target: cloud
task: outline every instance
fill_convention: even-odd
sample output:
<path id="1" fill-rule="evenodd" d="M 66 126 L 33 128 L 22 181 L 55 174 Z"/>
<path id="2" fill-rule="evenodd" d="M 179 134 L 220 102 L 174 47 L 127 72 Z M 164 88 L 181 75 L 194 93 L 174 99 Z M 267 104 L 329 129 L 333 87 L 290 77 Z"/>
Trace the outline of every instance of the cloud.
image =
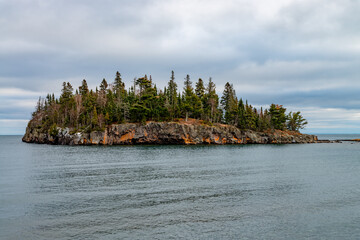
<path id="1" fill-rule="evenodd" d="M 319 112 L 330 113 L 323 109 L 338 109 L 340 115 L 342 111 L 358 111 L 360 107 L 358 94 L 360 87 L 358 67 L 360 63 L 360 33 L 359 20 L 360 2 L 349 0 L 342 1 L 328 0 L 277 0 L 273 1 L 257 0 L 226 0 L 221 2 L 213 0 L 186 0 L 182 1 L 168 0 L 101 1 L 35 0 L 31 1 L 19 0 L 8 1 L 0 0 L 0 108 L 0 119 L 26 119 L 34 107 L 28 106 L 37 101 L 38 94 L 45 96 L 47 92 L 59 94 L 63 81 L 70 81 L 76 88 L 84 77 L 93 88 L 104 78 L 111 82 L 118 69 L 129 86 L 133 78 L 151 74 L 158 87 L 165 87 L 170 75 L 170 71 L 174 69 L 180 89 L 186 73 L 190 75 L 194 83 L 199 77 L 206 79 L 212 76 L 220 94 L 226 81 L 233 83 L 239 97 L 247 98 L 252 104 L 265 106 L 273 102 L 296 107 L 312 107 L 324 110 Z M 345 122 L 348 115 L 342 115 Z M 329 118 L 336 117 L 329 113 Z"/>
<path id="2" fill-rule="evenodd" d="M 22 119 L 23 120 L 15 119 L 0 119 L 0 135 L 22 135 L 26 132 L 25 131 L 24 125 L 26 127 L 28 120 Z"/>
<path id="3" fill-rule="evenodd" d="M 338 108 L 319 108 L 310 107 L 306 108 L 302 108 L 300 109 L 303 115 L 308 119 L 309 123 L 304 132 L 313 133 L 360 133 L 360 127 L 359 123 L 360 119 L 360 115 L 359 111 L 355 110 L 342 109 Z"/>
<path id="4" fill-rule="evenodd" d="M 43 92 L 37 92 L 16 88 L 0 88 L 0 119 L 4 120 L 2 126 L 3 128 L 9 125 L 9 119 L 19 120 L 18 124 L 23 123 L 24 120 L 30 118 L 32 113 L 35 109 L 36 104 L 38 100 L 37 100 L 40 96 L 44 96 L 46 94 Z"/>

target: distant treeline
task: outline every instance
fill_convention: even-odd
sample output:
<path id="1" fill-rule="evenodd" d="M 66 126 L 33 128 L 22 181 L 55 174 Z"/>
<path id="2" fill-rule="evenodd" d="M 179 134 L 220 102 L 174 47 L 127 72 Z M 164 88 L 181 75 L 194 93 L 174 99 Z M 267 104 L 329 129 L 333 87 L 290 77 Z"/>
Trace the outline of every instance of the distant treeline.
<path id="1" fill-rule="evenodd" d="M 147 121 L 174 121 L 183 117 L 186 121 L 190 118 L 201 120 L 204 124 L 223 123 L 233 125 L 241 129 L 249 129 L 259 131 L 274 129 L 299 131 L 307 124 L 306 120 L 301 116 L 300 112 L 286 114 L 286 109 L 281 105 L 271 104 L 269 109 L 257 109 L 247 102 L 237 98 L 233 85 L 227 82 L 221 98 L 217 95 L 215 83 L 210 78 L 206 84 L 200 77 L 194 87 L 188 74 L 185 79 L 183 90 L 179 92 L 173 70 L 170 79 L 166 87 L 161 90 L 156 87 L 151 77 L 146 76 L 135 79 L 132 86 L 127 90 L 119 72 L 117 72 L 113 83 L 109 84 L 104 78 L 96 91 L 89 90 L 86 80 L 83 80 L 81 86 L 75 90 L 69 82 L 64 82 L 61 95 L 58 99 L 52 94 L 48 94 L 45 99 L 39 98 L 33 117 L 29 124 L 51 132 L 58 127 L 69 127 L 76 130 L 88 131 L 104 129 L 106 125 L 114 123 L 124 123 L 128 122 L 143 123 Z"/>

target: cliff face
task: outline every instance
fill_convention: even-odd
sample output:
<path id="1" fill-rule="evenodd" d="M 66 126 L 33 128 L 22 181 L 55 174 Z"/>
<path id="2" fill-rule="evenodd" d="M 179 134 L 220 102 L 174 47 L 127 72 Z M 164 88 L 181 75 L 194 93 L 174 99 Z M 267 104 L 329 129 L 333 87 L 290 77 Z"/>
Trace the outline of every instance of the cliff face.
<path id="1" fill-rule="evenodd" d="M 88 133 L 77 132 L 71 134 L 68 128 L 63 129 L 59 128 L 57 136 L 52 136 L 47 133 L 42 133 L 40 129 L 28 127 L 22 141 L 30 143 L 38 143 L 68 145 L 120 145 L 143 144 L 245 144 L 249 143 L 260 144 L 279 143 L 277 144 L 300 143 L 313 143 L 317 141 L 317 137 L 313 135 L 308 135 L 281 131 L 267 132 L 255 132 L 250 130 L 242 131 L 232 126 L 219 124 L 214 126 L 188 124 L 172 122 L 150 122 L 144 125 L 132 123 L 122 124 L 116 124 L 110 125 L 103 131 L 95 131 Z"/>

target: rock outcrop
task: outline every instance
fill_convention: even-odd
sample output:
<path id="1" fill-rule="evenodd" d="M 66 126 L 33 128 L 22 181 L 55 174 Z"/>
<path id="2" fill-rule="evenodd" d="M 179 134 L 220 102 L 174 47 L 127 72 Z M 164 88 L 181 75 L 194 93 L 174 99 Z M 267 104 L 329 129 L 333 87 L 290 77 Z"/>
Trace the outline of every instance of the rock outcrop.
<path id="1" fill-rule="evenodd" d="M 212 126 L 201 124 L 190 124 L 175 122 L 149 122 L 144 125 L 134 123 L 118 124 L 108 125 L 104 131 L 94 131 L 90 133 L 78 132 L 68 128 L 57 128 L 57 134 L 50 134 L 38 128 L 27 127 L 26 132 L 22 140 L 29 143 L 57 144 L 62 145 L 124 145 L 147 144 L 246 144 L 278 144 L 301 143 L 316 143 L 317 137 L 313 135 L 308 135 L 292 132 L 278 130 L 265 132 L 257 132 L 249 130 L 244 131 L 229 125 L 217 124 Z"/>

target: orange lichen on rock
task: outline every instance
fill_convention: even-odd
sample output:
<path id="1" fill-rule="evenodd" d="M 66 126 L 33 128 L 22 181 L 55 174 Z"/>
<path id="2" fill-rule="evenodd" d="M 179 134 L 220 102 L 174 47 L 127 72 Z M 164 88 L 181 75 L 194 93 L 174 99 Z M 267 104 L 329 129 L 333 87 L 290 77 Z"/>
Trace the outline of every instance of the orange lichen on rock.
<path id="1" fill-rule="evenodd" d="M 215 135 L 214 138 L 215 142 L 218 142 L 220 138 L 218 135 Z"/>
<path id="2" fill-rule="evenodd" d="M 104 145 L 108 142 L 106 142 L 107 138 L 107 134 L 104 134 L 103 140 L 102 144 Z"/>
<path id="3" fill-rule="evenodd" d="M 211 142 L 210 138 L 203 138 L 203 142 L 209 144 L 211 144 Z"/>
<path id="4" fill-rule="evenodd" d="M 222 144 L 226 144 L 227 142 L 226 138 L 222 138 Z"/>
<path id="5" fill-rule="evenodd" d="M 132 130 L 131 131 L 125 134 L 120 137 L 120 142 L 124 142 L 129 141 L 133 139 L 135 135 L 135 132 L 136 131 Z"/>
<path id="6" fill-rule="evenodd" d="M 189 134 L 187 134 L 187 135 L 182 137 L 182 139 L 183 139 L 185 144 L 187 145 L 192 144 L 196 144 L 189 136 Z"/>
<path id="7" fill-rule="evenodd" d="M 242 143 L 242 140 L 237 138 L 233 136 L 233 139 L 235 143 L 240 143 L 238 144 Z"/>

